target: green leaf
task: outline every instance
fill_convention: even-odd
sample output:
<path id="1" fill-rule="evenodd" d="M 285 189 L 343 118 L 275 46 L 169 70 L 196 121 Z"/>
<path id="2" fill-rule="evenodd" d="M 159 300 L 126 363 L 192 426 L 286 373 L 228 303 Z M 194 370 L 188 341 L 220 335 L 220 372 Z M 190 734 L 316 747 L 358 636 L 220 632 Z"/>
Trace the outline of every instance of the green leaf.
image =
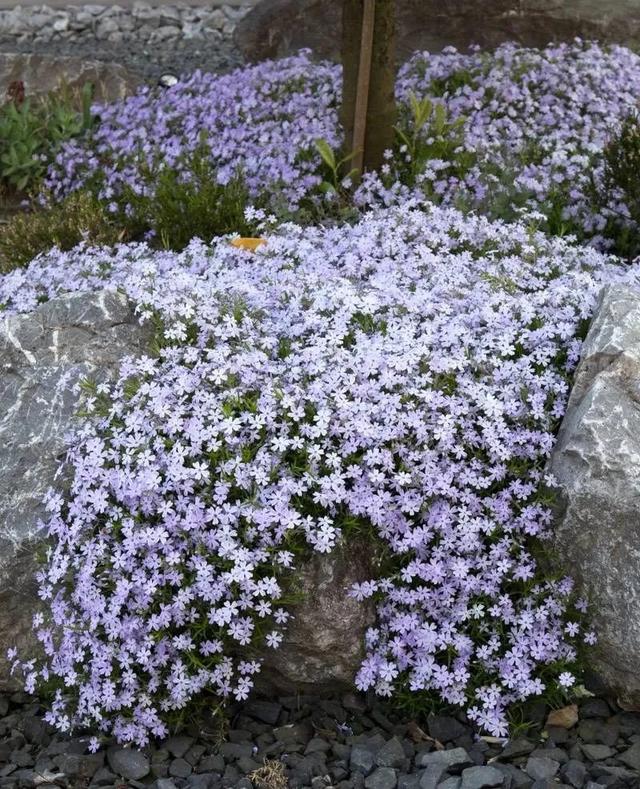
<path id="1" fill-rule="evenodd" d="M 327 142 L 327 141 L 322 138 L 315 139 L 315 146 L 325 163 L 335 172 L 337 165 L 334 152 Z"/>
<path id="2" fill-rule="evenodd" d="M 439 136 L 443 134 L 446 125 L 447 115 L 446 110 L 443 104 L 437 104 L 435 107 L 435 112 L 434 129 L 437 135 Z"/>

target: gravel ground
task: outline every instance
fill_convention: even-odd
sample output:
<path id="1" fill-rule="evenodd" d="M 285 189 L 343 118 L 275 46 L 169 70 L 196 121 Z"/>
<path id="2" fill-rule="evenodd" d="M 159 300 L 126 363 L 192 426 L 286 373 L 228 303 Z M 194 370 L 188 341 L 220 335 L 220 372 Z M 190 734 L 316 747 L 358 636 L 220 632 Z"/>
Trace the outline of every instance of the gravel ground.
<path id="1" fill-rule="evenodd" d="M 0 788 L 11 789 L 36 786 L 75 789 L 90 787 L 174 789 L 367 789 L 482 789 L 493 786 L 508 789 L 591 789 L 640 787 L 640 714 L 624 712 L 595 697 L 549 715 L 543 705 L 533 705 L 527 713 L 538 726 L 504 743 L 493 738 L 478 738 L 462 717 L 430 716 L 418 723 L 386 711 L 384 707 L 353 694 L 327 700 L 304 696 L 265 700 L 257 699 L 231 710 L 230 725 L 223 737 L 203 725 L 194 731 L 184 731 L 141 752 L 108 744 L 95 755 L 87 752 L 89 737 L 62 738 L 42 723 L 42 706 L 21 692 L 12 696 L 0 695 Z"/>
<path id="2" fill-rule="evenodd" d="M 138 74 L 146 80 L 154 82 L 163 74 L 170 73 L 177 76 L 199 70 L 224 73 L 243 64 L 242 56 L 229 38 L 220 37 L 220 40 L 185 39 L 163 44 L 161 43 L 143 46 L 135 42 L 108 42 L 77 39 L 72 42 L 61 40 L 35 43 L 31 41 L 21 43 L 12 38 L 0 38 L 0 53 L 36 53 L 40 55 L 67 56 L 71 55 L 84 58 L 119 63 L 132 72 Z"/>

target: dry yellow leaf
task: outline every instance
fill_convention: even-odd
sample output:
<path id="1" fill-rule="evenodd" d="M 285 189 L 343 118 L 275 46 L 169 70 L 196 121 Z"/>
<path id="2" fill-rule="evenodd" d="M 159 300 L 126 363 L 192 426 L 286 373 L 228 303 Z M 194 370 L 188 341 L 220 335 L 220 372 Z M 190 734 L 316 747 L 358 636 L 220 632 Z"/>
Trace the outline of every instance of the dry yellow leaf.
<path id="1" fill-rule="evenodd" d="M 262 238 L 240 237 L 231 240 L 231 246 L 249 251 L 254 251 L 262 245 L 266 244 L 266 240 Z"/>

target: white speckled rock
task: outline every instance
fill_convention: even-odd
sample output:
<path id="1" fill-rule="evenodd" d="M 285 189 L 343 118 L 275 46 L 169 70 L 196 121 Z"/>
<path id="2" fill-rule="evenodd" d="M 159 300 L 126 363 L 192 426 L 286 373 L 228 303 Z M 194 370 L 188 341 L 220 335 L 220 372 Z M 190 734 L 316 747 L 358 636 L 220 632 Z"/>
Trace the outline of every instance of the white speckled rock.
<path id="1" fill-rule="evenodd" d="M 125 296 L 113 291 L 104 291 L 92 294 L 73 294 L 50 300 L 28 315 L 6 317 L 0 321 L 0 687 L 8 683 L 6 651 L 12 644 L 29 645 L 31 617 L 34 601 L 35 546 L 38 541 L 37 522 L 45 514 L 41 503 L 44 492 L 52 485 L 65 449 L 64 436 L 73 428 L 78 396 L 73 391 L 76 383 L 88 375 L 101 380 L 114 374 L 123 355 L 139 353 L 147 345 L 147 331 L 139 325 Z"/>
<path id="2" fill-rule="evenodd" d="M 617 284 L 604 289 L 584 346 L 573 389 L 550 465 L 559 485 L 559 511 L 555 531 L 556 543 L 562 569 L 571 573 L 588 594 L 591 604 L 591 614 L 599 639 L 596 655 L 597 668 L 603 679 L 627 705 L 640 704 L 640 293 Z"/>
<path id="3" fill-rule="evenodd" d="M 5 317 L 0 323 L 0 687 L 11 686 L 5 650 L 15 644 L 27 656 L 32 645 L 31 624 L 36 597 L 33 579 L 36 566 L 34 555 L 40 538 L 36 525 L 44 513 L 42 498 L 49 486 L 64 486 L 65 479 L 57 473 L 65 450 L 64 436 L 73 428 L 77 406 L 76 383 L 88 376 L 99 380 L 113 376 L 123 356 L 143 352 L 149 341 L 147 330 L 139 325 L 125 295 L 112 291 L 68 295 L 49 301 L 27 315 Z M 375 622 L 372 602 L 358 602 L 347 595 L 352 584 L 372 578 L 371 551 L 351 545 L 327 555 L 315 555 L 301 570 L 295 582 L 300 601 L 281 648 L 270 654 L 263 676 L 264 684 L 287 691 L 304 690 L 323 692 L 350 686 L 362 659 L 365 630 Z"/>

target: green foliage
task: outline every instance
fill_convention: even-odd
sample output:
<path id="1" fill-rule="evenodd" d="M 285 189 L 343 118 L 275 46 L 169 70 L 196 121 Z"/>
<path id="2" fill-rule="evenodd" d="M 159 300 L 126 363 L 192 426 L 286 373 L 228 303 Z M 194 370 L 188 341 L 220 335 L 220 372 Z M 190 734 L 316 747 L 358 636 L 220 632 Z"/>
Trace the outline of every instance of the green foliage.
<path id="1" fill-rule="evenodd" d="M 119 202 L 123 211 L 118 215 L 132 237 L 151 232 L 156 243 L 167 249 L 182 250 L 194 236 L 207 242 L 216 236 L 234 233 L 251 236 L 255 229 L 245 220 L 245 210 L 251 201 L 244 179 L 239 171 L 227 184 L 219 184 L 216 171 L 207 155 L 205 148 L 201 147 L 188 161 L 188 179 L 174 169 L 166 166 L 157 172 L 146 169 L 145 174 L 145 183 L 142 191 L 126 190 Z"/>
<path id="2" fill-rule="evenodd" d="M 16 214 L 5 224 L 0 226 L 0 272 L 5 273 L 17 267 L 25 265 L 37 255 L 54 247 L 67 251 L 83 241 L 98 245 L 102 244 L 111 245 L 126 238 L 126 233 L 109 218 L 102 203 L 88 192 L 75 192 L 59 205 L 25 214 Z"/>
<path id="3" fill-rule="evenodd" d="M 78 98 L 69 89 L 63 89 L 42 99 L 25 98 L 20 94 L 0 107 L 0 185 L 8 186 L 19 191 L 28 191 L 37 187 L 62 143 L 72 138 L 88 132 L 92 129 L 94 121 L 91 112 L 92 86 L 87 82 Z"/>
<path id="4" fill-rule="evenodd" d="M 477 80 L 477 76 L 474 76 L 468 69 L 460 69 L 442 78 L 433 79 L 430 84 L 429 90 L 430 94 L 436 97 L 442 97 L 446 95 L 454 95 L 457 91 L 466 86 L 474 86 Z M 428 61 L 424 61 L 425 66 Z"/>
<path id="5" fill-rule="evenodd" d="M 326 193 L 338 193 L 343 189 L 342 182 L 344 178 L 349 179 L 353 178 L 358 172 L 356 168 L 352 169 L 343 176 L 341 173 L 344 167 L 354 156 L 355 152 L 350 153 L 338 159 L 335 153 L 326 140 L 320 138 L 315 140 L 315 146 L 323 161 L 325 172 L 323 173 L 324 179 L 320 185 L 320 191 Z"/>
<path id="6" fill-rule="evenodd" d="M 189 180 L 184 180 L 174 169 L 164 168 L 158 173 L 146 172 L 147 181 L 141 195 L 129 188 L 118 200 L 115 211 L 109 209 L 105 201 L 97 196 L 99 186 L 73 193 L 57 206 L 37 207 L 31 212 L 16 215 L 0 228 L 0 271 L 4 272 L 26 264 L 37 255 L 54 247 L 67 251 L 83 241 L 96 245 L 112 245 L 118 242 L 150 237 L 151 245 L 181 251 L 195 236 L 207 241 L 216 236 L 233 233 L 250 236 L 256 229 L 245 220 L 244 209 L 251 202 L 242 176 L 238 174 L 223 186 L 217 182 L 214 169 L 201 151 L 190 160 Z"/>
<path id="7" fill-rule="evenodd" d="M 475 162 L 475 155 L 463 149 L 464 118 L 450 119 L 446 107 L 441 102 L 434 102 L 429 96 L 419 99 L 413 94 L 409 94 L 409 113 L 395 129 L 401 145 L 396 164 L 400 167 L 399 178 L 410 186 L 414 185 L 427 166 L 430 160 L 441 160 L 453 162 L 451 173 L 459 176 L 465 173 Z M 429 182 L 423 181 L 424 188 L 429 197 L 433 197 Z"/>
<path id="8" fill-rule="evenodd" d="M 625 120 L 619 132 L 605 148 L 603 177 L 601 185 L 592 184 L 592 193 L 596 206 L 615 212 L 615 206 L 623 203 L 628 211 L 628 215 L 620 213 L 618 217 L 611 217 L 603 234 L 614 240 L 616 251 L 619 255 L 632 258 L 640 254 L 640 116 L 634 114 Z"/>

